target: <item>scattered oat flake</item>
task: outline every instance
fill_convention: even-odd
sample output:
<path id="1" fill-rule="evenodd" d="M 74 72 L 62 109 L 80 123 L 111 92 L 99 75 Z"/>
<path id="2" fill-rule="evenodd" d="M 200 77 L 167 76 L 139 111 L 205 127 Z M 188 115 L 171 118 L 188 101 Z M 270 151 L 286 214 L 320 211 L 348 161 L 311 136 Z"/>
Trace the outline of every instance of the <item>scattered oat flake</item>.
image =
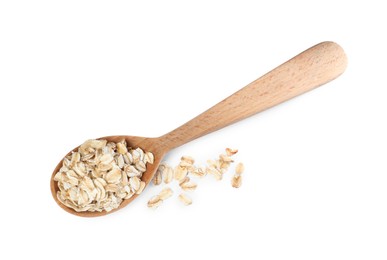
<path id="1" fill-rule="evenodd" d="M 189 164 L 189 165 L 193 165 L 195 161 L 191 156 L 182 156 L 181 159 L 182 162 L 185 162 Z"/>
<path id="2" fill-rule="evenodd" d="M 237 188 L 239 188 L 241 186 L 242 182 L 242 176 L 240 175 L 234 175 L 231 180 L 231 183 L 232 187 Z"/>
<path id="3" fill-rule="evenodd" d="M 158 196 L 163 200 L 165 200 L 169 198 L 173 195 L 173 192 L 171 188 L 167 187 L 165 188 L 160 192 Z"/>
<path id="4" fill-rule="evenodd" d="M 193 191 L 197 188 L 197 184 L 191 181 L 187 181 L 189 182 L 185 182 L 181 184 L 180 183 L 180 187 L 185 191 Z"/>
<path id="5" fill-rule="evenodd" d="M 187 176 L 188 172 L 188 170 L 186 168 L 179 165 L 174 169 L 174 178 L 178 181 L 179 181 L 183 179 Z"/>
<path id="6" fill-rule="evenodd" d="M 186 176 L 185 178 L 179 181 L 179 184 L 180 186 L 185 183 L 190 181 L 190 177 Z"/>
<path id="7" fill-rule="evenodd" d="M 148 201 L 147 206 L 150 208 L 156 208 L 162 204 L 163 200 L 157 195 L 153 197 Z"/>
<path id="8" fill-rule="evenodd" d="M 158 169 L 157 170 L 154 176 L 152 181 L 154 185 L 160 185 L 162 181 L 162 175 L 160 169 L 160 168 Z"/>
<path id="9" fill-rule="evenodd" d="M 191 174 L 197 177 L 201 178 L 205 176 L 206 175 L 206 171 L 201 167 L 197 168 L 194 168 L 191 172 Z"/>
<path id="10" fill-rule="evenodd" d="M 191 205 L 192 203 L 192 199 L 185 194 L 183 193 L 179 195 L 178 198 L 185 206 Z"/>
<path id="11" fill-rule="evenodd" d="M 226 148 L 226 154 L 229 156 L 235 155 L 238 151 L 237 149 Z"/>
<path id="12" fill-rule="evenodd" d="M 162 172 L 162 178 L 165 184 L 166 184 L 170 183 L 173 179 L 174 175 L 174 171 L 173 171 L 172 167 L 171 167 L 167 165 L 168 166 L 165 166 Z"/>

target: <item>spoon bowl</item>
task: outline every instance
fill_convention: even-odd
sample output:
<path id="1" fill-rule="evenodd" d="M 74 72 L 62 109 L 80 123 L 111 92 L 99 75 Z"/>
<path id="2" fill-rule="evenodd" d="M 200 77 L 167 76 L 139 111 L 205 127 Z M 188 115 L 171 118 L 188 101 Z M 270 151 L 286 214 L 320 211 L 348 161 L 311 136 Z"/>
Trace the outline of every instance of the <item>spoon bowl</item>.
<path id="1" fill-rule="evenodd" d="M 347 64 L 347 58 L 342 48 L 334 42 L 322 42 L 304 51 L 246 86 L 201 114 L 174 130 L 162 136 L 154 138 L 121 135 L 104 137 L 98 139 L 105 139 L 116 143 L 125 139 L 129 147 L 135 148 L 139 147 L 147 152 L 152 152 L 154 156 L 154 164 L 147 164 L 146 170 L 141 179 L 148 185 L 152 179 L 162 159 L 167 152 L 190 141 L 212 132 L 274 106 L 313 89 L 334 79 L 343 73 Z M 57 199 L 58 185 L 54 180 L 54 176 L 62 166 L 63 158 L 53 171 L 50 183 L 52 195 L 59 206 L 66 211 L 77 216 L 88 217 L 102 216 L 116 211 L 126 206 L 139 195 L 135 195 L 121 203 L 119 207 L 109 212 L 78 212 L 65 206 Z M 77 146 L 65 156 L 78 149 Z"/>
<path id="2" fill-rule="evenodd" d="M 116 135 L 118 136 L 110 136 L 99 138 L 97 139 L 103 139 L 109 142 L 113 142 L 117 143 L 123 140 L 127 142 L 128 146 L 135 148 L 139 147 L 145 151 L 151 151 L 154 156 L 154 160 L 153 164 L 147 164 L 146 170 L 143 174 L 141 180 L 145 182 L 147 186 L 151 181 L 160 163 L 166 152 L 166 146 L 161 144 L 159 138 L 150 138 L 134 136 Z M 138 194 L 134 194 L 131 198 L 123 200 L 119 207 L 109 212 L 104 211 L 100 212 L 78 212 L 68 207 L 61 203 L 57 197 L 57 192 L 60 190 L 54 178 L 55 175 L 59 170 L 62 166 L 63 158 L 58 164 L 54 170 L 51 177 L 50 184 L 51 192 L 54 199 L 61 208 L 70 213 L 78 216 L 87 217 L 91 217 L 102 216 L 116 211 L 123 207 L 124 207 L 136 198 L 137 198 Z M 65 155 L 66 156 L 78 150 L 79 146 L 78 146 Z"/>

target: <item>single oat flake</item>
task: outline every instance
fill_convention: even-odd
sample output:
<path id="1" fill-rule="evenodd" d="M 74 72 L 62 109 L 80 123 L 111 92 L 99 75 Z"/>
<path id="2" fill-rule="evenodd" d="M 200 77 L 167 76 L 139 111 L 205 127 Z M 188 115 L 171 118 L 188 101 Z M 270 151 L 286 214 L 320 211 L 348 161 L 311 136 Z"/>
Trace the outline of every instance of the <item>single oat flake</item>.
<path id="1" fill-rule="evenodd" d="M 153 197 L 148 201 L 147 206 L 150 208 L 156 208 L 161 205 L 163 201 L 160 197 L 160 196 L 157 195 Z"/>
<path id="2" fill-rule="evenodd" d="M 170 183 L 173 180 L 174 174 L 173 168 L 167 165 L 166 165 L 163 170 L 162 173 L 162 178 L 165 184 L 166 184 Z"/>
<path id="3" fill-rule="evenodd" d="M 185 194 L 183 193 L 178 196 L 178 197 L 181 202 L 186 206 L 191 205 L 192 203 L 192 199 Z"/>
<path id="4" fill-rule="evenodd" d="M 197 188 L 197 184 L 192 181 L 188 181 L 184 182 L 181 184 L 180 185 L 181 188 L 185 191 L 193 191 Z"/>
<path id="5" fill-rule="evenodd" d="M 167 187 L 165 188 L 160 192 L 158 196 L 163 200 L 165 200 L 169 198 L 173 195 L 173 192 L 171 188 Z"/>
<path id="6" fill-rule="evenodd" d="M 241 186 L 242 182 L 242 177 L 241 175 L 237 176 L 239 175 L 234 175 L 231 180 L 231 183 L 232 187 L 237 188 L 239 188 Z"/>
<path id="7" fill-rule="evenodd" d="M 244 171 L 244 167 L 243 163 L 238 163 L 236 167 L 234 176 L 232 177 L 231 182 L 232 187 L 237 188 L 239 188 L 241 186 L 242 182 L 242 174 Z"/>

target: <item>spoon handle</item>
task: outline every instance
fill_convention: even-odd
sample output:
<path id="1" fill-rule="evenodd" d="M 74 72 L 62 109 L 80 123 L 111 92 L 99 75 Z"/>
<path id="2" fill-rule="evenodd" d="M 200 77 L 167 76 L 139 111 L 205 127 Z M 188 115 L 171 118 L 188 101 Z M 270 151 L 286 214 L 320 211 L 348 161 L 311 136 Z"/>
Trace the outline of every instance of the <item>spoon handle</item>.
<path id="1" fill-rule="evenodd" d="M 196 117 L 174 130 L 159 138 L 159 141 L 164 145 L 167 150 L 175 148 L 195 139 L 255 114 L 315 88 L 334 79 L 344 72 L 347 64 L 346 56 L 342 48 L 337 44 L 333 42 L 322 42 L 304 51 L 243 88 Z"/>

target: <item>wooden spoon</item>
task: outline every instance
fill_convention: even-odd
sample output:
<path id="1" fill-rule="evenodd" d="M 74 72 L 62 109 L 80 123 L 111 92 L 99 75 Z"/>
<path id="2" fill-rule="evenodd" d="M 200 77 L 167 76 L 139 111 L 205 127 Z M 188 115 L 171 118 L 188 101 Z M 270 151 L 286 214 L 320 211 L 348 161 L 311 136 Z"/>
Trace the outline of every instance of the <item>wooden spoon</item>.
<path id="1" fill-rule="evenodd" d="M 190 141 L 217 130 L 262 111 L 317 87 L 334 79 L 344 72 L 347 64 L 346 56 L 343 50 L 338 44 L 331 42 L 323 42 L 306 50 L 248 85 L 201 114 L 174 130 L 160 137 L 154 138 L 131 136 L 111 136 L 99 138 L 114 142 L 118 142 L 124 139 L 132 147 L 139 147 L 154 154 L 155 160 L 153 164 L 148 164 L 147 169 L 142 178 L 147 184 L 151 181 L 157 168 L 164 155 L 169 151 Z M 56 195 L 58 190 L 57 182 L 53 180 L 55 175 L 62 166 L 61 160 L 54 170 L 50 180 L 51 191 L 54 198 L 58 205 L 66 211 L 75 215 L 86 217 L 92 217 L 105 215 L 116 211 L 126 206 L 138 196 L 136 195 L 123 201 L 121 205 L 116 209 L 109 212 L 77 212 L 72 209 L 65 206 L 58 200 Z"/>

